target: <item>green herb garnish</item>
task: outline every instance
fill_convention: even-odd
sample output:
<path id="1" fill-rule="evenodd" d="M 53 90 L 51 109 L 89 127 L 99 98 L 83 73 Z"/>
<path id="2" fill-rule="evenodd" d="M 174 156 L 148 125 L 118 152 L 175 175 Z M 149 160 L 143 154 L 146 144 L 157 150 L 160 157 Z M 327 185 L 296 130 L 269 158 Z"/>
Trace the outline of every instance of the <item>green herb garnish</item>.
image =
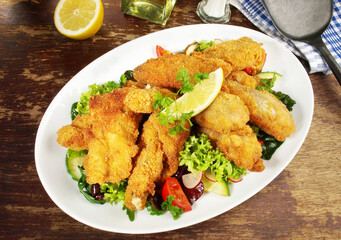
<path id="1" fill-rule="evenodd" d="M 158 93 L 155 94 L 154 97 L 155 100 L 152 105 L 154 109 L 159 109 L 158 119 L 161 125 L 165 126 L 169 126 L 169 124 L 174 124 L 176 125 L 169 130 L 169 134 L 173 135 L 177 135 L 183 130 L 189 131 L 189 129 L 185 127 L 186 121 L 189 121 L 190 126 L 192 126 L 192 122 L 190 120 L 194 112 L 184 113 L 179 113 L 175 117 L 176 108 L 175 111 L 171 111 L 170 106 L 175 100 L 169 96 L 174 95 L 174 98 L 180 94 L 184 94 L 193 91 L 195 83 L 199 83 L 203 80 L 209 78 L 209 74 L 205 73 L 201 73 L 199 72 L 193 75 L 194 81 L 195 82 L 191 82 L 191 77 L 188 72 L 186 68 L 181 68 L 177 74 L 176 80 L 182 82 L 182 86 L 177 93 L 174 93 L 163 96 L 162 94 Z"/>
<path id="2" fill-rule="evenodd" d="M 149 213 L 150 211 L 150 215 L 155 215 L 157 216 L 164 215 L 165 212 L 162 210 L 157 209 L 150 201 L 147 201 L 145 205 L 146 208 Z"/>
<path id="3" fill-rule="evenodd" d="M 162 204 L 161 203 L 161 208 L 164 210 L 168 210 L 171 214 L 172 215 L 174 220 L 177 220 L 184 212 L 184 210 L 183 209 L 178 207 L 179 206 L 173 206 L 172 204 L 174 200 L 174 197 L 171 195 L 170 194 Z"/>
<path id="4" fill-rule="evenodd" d="M 123 204 L 122 210 L 126 210 L 126 212 L 128 216 L 130 221 L 134 221 L 135 219 L 135 211 L 133 210 L 131 210 L 124 205 Z"/>

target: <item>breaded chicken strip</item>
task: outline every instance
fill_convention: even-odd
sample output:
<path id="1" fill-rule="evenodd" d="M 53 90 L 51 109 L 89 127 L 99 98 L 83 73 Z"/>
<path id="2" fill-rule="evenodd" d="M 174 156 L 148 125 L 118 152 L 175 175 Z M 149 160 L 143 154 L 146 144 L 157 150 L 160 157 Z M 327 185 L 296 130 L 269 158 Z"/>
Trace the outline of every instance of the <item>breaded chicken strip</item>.
<path id="1" fill-rule="evenodd" d="M 224 92 L 220 92 L 216 98 L 210 106 L 198 115 L 194 117 L 195 122 L 201 126 L 207 128 L 209 128 L 221 133 L 225 133 L 242 128 L 246 125 L 249 120 L 249 111 L 242 100 L 237 96 Z"/>
<path id="2" fill-rule="evenodd" d="M 220 92 L 211 105 L 201 113 L 195 116 L 195 120 L 200 126 L 199 131 L 208 135 L 214 144 L 216 144 L 228 160 L 233 161 L 237 166 L 241 166 L 251 171 L 260 171 L 264 170 L 264 166 L 260 158 L 262 154 L 262 149 L 260 144 L 257 139 L 257 136 L 247 124 L 249 120 L 249 111 L 242 100 L 237 96 L 223 92 Z"/>
<path id="3" fill-rule="evenodd" d="M 254 41 L 250 38 L 246 37 L 241 38 L 236 40 L 231 40 L 220 43 L 206 49 L 202 52 L 198 53 L 194 53 L 195 56 L 201 56 L 205 57 L 210 58 L 220 59 L 232 65 L 232 71 L 238 71 L 243 70 L 250 67 L 262 66 L 265 60 L 265 49 L 261 48 L 262 44 Z"/>
<path id="4" fill-rule="evenodd" d="M 143 115 L 133 112 L 124 105 L 124 100 L 128 93 L 135 88 L 123 88 L 121 89 L 116 89 L 109 93 L 100 95 L 96 95 L 91 98 L 89 102 L 89 113 L 85 115 L 76 117 L 72 124 L 64 127 L 58 131 L 58 137 L 57 141 L 63 146 L 75 150 L 88 149 L 88 154 L 84 160 L 84 167 L 87 177 L 88 184 L 109 182 L 116 183 L 129 177 L 132 169 L 132 159 L 138 152 L 136 141 L 139 134 L 138 127 Z"/>
<path id="5" fill-rule="evenodd" d="M 134 78 L 139 82 L 143 84 L 149 84 L 153 86 L 168 88 L 173 88 L 178 89 L 182 86 L 181 82 L 176 80 L 177 74 L 181 68 L 186 68 L 191 76 L 198 72 L 209 73 L 214 71 L 221 67 L 224 73 L 224 77 L 228 76 L 231 72 L 231 68 L 230 64 L 218 59 L 206 58 L 202 57 L 190 56 L 182 54 L 168 54 L 157 58 L 153 58 L 148 60 L 144 63 L 134 69 Z"/>
<path id="6" fill-rule="evenodd" d="M 225 79 L 228 81 L 232 80 L 238 82 L 242 85 L 247 86 L 252 88 L 256 88 L 258 85 L 260 81 L 260 77 L 256 76 L 258 75 L 253 76 L 249 75 L 244 71 L 232 71 L 230 75 Z"/>
<path id="7" fill-rule="evenodd" d="M 138 146 L 142 149 L 137 158 L 136 165 L 134 168 L 133 172 L 129 179 L 127 188 L 125 194 L 125 204 L 129 209 L 134 210 L 141 210 L 144 208 L 148 195 L 150 194 L 154 195 L 155 191 L 155 183 L 160 180 L 163 167 L 164 154 L 161 148 L 161 143 L 158 139 L 158 134 L 153 122 L 156 119 L 153 113 L 143 125 L 143 132 Z"/>
<path id="8" fill-rule="evenodd" d="M 121 89 L 116 89 L 109 93 L 108 94 L 96 95 L 91 98 L 89 102 L 89 108 L 92 121 L 92 131 L 97 139 L 101 140 L 108 150 L 105 158 L 107 171 L 103 182 L 109 182 L 116 183 L 129 177 L 132 169 L 132 158 L 137 154 L 138 150 L 136 143 L 137 138 L 139 134 L 138 127 L 143 115 L 132 112 L 124 106 L 124 100 L 126 96 L 133 89 L 129 88 L 123 88 Z M 97 180 L 96 166 L 96 162 L 89 164 L 90 160 L 88 157 L 84 162 L 84 166 L 88 183 L 104 183 Z"/>
<path id="9" fill-rule="evenodd" d="M 251 127 L 245 124 L 245 127 L 241 129 L 225 134 L 221 133 L 215 131 L 204 127 L 200 127 L 199 131 L 208 135 L 208 136 L 217 146 L 222 152 L 228 160 L 233 161 L 238 167 L 243 167 L 248 170 L 258 172 L 263 171 L 264 169 L 263 161 L 260 159 L 262 155 L 262 150 L 261 146 L 256 137 Z"/>
<path id="10" fill-rule="evenodd" d="M 223 83 L 222 90 L 232 94 L 236 95 L 242 99 L 248 108 L 250 112 L 250 121 L 260 127 L 264 131 L 269 134 L 275 137 L 279 141 L 284 141 L 288 137 L 295 132 L 295 127 L 294 120 L 291 114 L 283 103 L 272 94 L 266 91 L 261 91 L 243 86 L 236 82 L 232 81 L 224 81 Z"/>
<path id="11" fill-rule="evenodd" d="M 162 126 L 158 123 L 156 125 L 156 129 L 158 133 L 158 137 L 162 145 L 162 150 L 164 153 L 166 158 L 164 164 L 161 178 L 162 182 L 167 178 L 175 174 L 178 168 L 179 162 L 179 156 L 180 156 L 179 152 L 183 150 L 183 146 L 185 142 L 188 138 L 190 134 L 190 128 L 191 129 L 190 125 L 187 120 L 184 126 L 188 131 L 184 130 L 180 132 L 177 136 L 168 134 L 169 130 L 174 124 L 169 125 L 168 127 Z"/>
<path id="12" fill-rule="evenodd" d="M 157 118 L 157 113 L 152 113 L 143 126 L 143 132 L 139 141 L 140 153 L 137 157 L 136 165 L 129 179 L 127 189 L 125 195 L 125 204 L 129 209 L 134 210 L 136 209 L 141 210 L 145 207 L 146 200 L 149 194 L 154 195 L 156 183 L 164 179 L 173 175 L 177 171 L 179 152 L 182 150 L 184 142 L 189 138 L 190 131 L 182 131 L 178 136 L 170 135 L 168 133 L 169 129 L 175 125 L 170 125 L 167 127 L 161 125 Z M 184 127 L 190 128 L 189 123 Z"/>

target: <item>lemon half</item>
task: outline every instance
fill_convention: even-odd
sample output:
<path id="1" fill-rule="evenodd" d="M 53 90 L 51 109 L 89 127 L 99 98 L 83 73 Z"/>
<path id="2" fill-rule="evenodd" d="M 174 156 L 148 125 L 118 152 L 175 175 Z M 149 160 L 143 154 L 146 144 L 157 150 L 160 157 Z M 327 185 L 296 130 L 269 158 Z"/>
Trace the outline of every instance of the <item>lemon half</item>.
<path id="1" fill-rule="evenodd" d="M 70 38 L 79 40 L 88 38 L 92 36 L 97 33 L 101 26 L 103 22 L 104 13 L 103 6 L 101 0 L 60 0 L 55 10 L 54 17 L 54 22 L 57 29 L 60 33 Z"/>
<path id="2" fill-rule="evenodd" d="M 200 83 L 196 84 L 191 92 L 186 93 L 171 104 L 170 107 L 171 112 L 173 112 L 176 117 L 180 115 L 178 114 L 185 113 L 194 112 L 192 116 L 194 116 L 198 114 L 208 107 L 214 100 L 218 94 L 221 88 L 223 81 L 224 77 L 223 76 L 223 71 L 221 67 L 215 71 L 210 73 L 208 79 L 203 79 Z"/>

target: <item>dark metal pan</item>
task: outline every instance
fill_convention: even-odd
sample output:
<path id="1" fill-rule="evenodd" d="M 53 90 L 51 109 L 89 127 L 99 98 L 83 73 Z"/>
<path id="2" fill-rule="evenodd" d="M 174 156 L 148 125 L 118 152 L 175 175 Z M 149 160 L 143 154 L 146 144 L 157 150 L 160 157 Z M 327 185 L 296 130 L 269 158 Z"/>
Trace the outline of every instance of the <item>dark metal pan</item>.
<path id="1" fill-rule="evenodd" d="M 273 22 L 279 31 L 285 36 L 293 40 L 305 42 L 314 46 L 318 49 L 334 74 L 340 85 L 341 85 L 341 67 L 332 56 L 325 45 L 321 37 L 322 34 L 330 24 L 333 12 L 333 0 L 262 0 L 263 3 Z"/>

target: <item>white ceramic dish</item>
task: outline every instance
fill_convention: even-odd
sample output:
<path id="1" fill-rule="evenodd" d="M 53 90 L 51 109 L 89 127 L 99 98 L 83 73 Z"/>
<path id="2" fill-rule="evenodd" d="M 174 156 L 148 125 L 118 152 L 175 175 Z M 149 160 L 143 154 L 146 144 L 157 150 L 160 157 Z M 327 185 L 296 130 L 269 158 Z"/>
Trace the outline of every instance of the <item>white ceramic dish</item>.
<path id="1" fill-rule="evenodd" d="M 35 146 L 35 158 L 37 171 L 45 190 L 58 207 L 75 219 L 92 227 L 106 231 L 135 234 L 140 233 L 152 233 L 178 229 L 204 221 L 227 211 L 248 199 L 265 187 L 288 165 L 300 148 L 308 132 L 311 123 L 313 112 L 313 92 L 309 77 L 301 64 L 293 54 L 278 42 L 259 32 L 244 28 L 226 25 L 203 24 L 199 25 L 191 25 L 168 29 L 144 36 L 115 48 L 97 59 L 83 69 L 68 82 L 53 100 L 45 113 L 38 129 Z M 231 187 L 231 197 L 224 197 L 213 194 L 206 194 L 193 205 L 193 210 L 182 215 L 176 222 L 169 213 L 162 216 L 151 216 L 146 210 L 137 213 L 134 222 L 130 222 L 121 205 L 98 205 L 89 203 L 78 190 L 76 182 L 72 180 L 65 167 L 65 157 L 66 149 L 56 143 L 57 130 L 64 125 L 70 124 L 70 110 L 71 104 L 79 100 L 80 94 L 87 90 L 88 85 L 95 83 L 102 83 L 112 80 L 119 80 L 120 75 L 126 70 L 132 69 L 152 57 L 156 57 L 155 46 L 160 45 L 171 51 L 180 51 L 195 40 L 211 40 L 218 38 L 225 40 L 236 39 L 247 35 L 257 42 L 262 42 L 267 53 L 267 60 L 263 71 L 277 71 L 284 76 L 274 88 L 290 95 L 297 103 L 292 111 L 297 129 L 296 133 L 286 140 L 269 161 L 265 161 L 266 169 L 260 173 L 251 173 L 246 176 L 243 181 Z"/>

